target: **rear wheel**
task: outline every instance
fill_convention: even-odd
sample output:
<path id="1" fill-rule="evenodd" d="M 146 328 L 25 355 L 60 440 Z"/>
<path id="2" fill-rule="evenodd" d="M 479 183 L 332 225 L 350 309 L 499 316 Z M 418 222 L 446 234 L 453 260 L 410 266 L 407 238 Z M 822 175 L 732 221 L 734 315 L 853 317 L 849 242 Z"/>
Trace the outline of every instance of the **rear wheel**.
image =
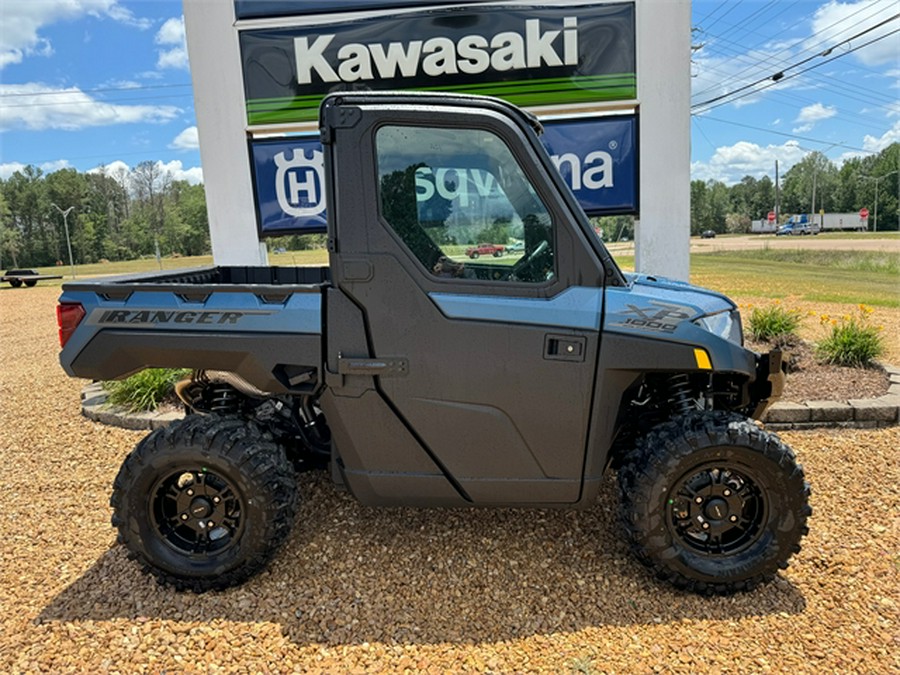
<path id="1" fill-rule="evenodd" d="M 764 431 L 745 418 L 728 412 L 697 413 L 656 427 L 644 439 L 619 472 L 622 514 L 635 555 L 659 577 L 681 588 L 701 593 L 730 593 L 749 589 L 774 577 L 778 570 L 786 568 L 790 557 L 800 550 L 800 540 L 807 530 L 809 487 L 792 451 L 774 434 Z"/>
<path id="2" fill-rule="evenodd" d="M 131 556 L 162 583 L 197 592 L 225 588 L 241 583 L 263 568 L 286 538 L 292 525 L 297 500 L 295 476 L 282 448 L 265 439 L 260 428 L 234 417 L 191 416 L 166 428 L 152 432 L 140 442 L 124 462 L 115 481 L 111 502 L 114 511 L 112 522 L 119 530 L 119 542 L 125 545 Z"/>
<path id="3" fill-rule="evenodd" d="M 30 280 L 25 280 L 24 282 L 25 286 L 29 287 L 33 287 L 37 285 L 37 280 L 32 279 Z"/>

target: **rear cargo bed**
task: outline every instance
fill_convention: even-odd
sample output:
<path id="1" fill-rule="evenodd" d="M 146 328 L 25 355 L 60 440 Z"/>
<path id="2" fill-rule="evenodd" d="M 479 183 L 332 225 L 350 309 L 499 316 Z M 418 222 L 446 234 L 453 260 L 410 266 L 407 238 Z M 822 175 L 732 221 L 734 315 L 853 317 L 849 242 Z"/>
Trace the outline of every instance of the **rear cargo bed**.
<path id="1" fill-rule="evenodd" d="M 85 314 L 60 353 L 60 362 L 69 375 L 92 379 L 117 379 L 148 367 L 180 367 L 234 372 L 258 389 L 272 393 L 312 393 L 321 385 L 323 290 L 329 286 L 329 272 L 327 267 L 213 267 L 130 275 L 65 283 L 60 303 L 80 305 Z"/>

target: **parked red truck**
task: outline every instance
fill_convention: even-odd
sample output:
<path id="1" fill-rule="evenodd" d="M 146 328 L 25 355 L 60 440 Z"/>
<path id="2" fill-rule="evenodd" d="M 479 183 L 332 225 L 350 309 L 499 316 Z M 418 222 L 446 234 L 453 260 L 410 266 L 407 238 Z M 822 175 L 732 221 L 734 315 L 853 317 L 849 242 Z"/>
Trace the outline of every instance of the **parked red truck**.
<path id="1" fill-rule="evenodd" d="M 472 259 L 476 259 L 482 255 L 490 255 L 494 257 L 498 257 L 502 256 L 506 246 L 488 243 L 482 243 L 466 249 L 466 255 Z"/>

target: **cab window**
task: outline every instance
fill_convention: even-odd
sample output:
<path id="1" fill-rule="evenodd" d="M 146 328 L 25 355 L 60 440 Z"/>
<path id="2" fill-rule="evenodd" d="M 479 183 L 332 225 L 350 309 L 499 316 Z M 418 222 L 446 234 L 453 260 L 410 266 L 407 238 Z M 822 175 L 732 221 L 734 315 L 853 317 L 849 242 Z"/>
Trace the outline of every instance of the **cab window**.
<path id="1" fill-rule="evenodd" d="M 384 126 L 377 131 L 376 140 L 381 215 L 409 250 L 431 275 L 439 277 L 539 284 L 555 279 L 554 252 L 554 229 L 549 212 L 508 147 L 498 136 L 486 130 L 439 128 L 412 126 Z"/>

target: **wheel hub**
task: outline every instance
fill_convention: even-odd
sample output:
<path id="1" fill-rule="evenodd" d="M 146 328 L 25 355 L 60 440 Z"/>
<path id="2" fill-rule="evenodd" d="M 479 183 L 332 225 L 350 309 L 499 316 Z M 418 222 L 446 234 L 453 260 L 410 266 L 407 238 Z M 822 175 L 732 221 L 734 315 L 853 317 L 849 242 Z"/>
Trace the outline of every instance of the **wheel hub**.
<path id="1" fill-rule="evenodd" d="M 210 501 L 203 497 L 196 497 L 192 502 L 189 509 L 190 516 L 200 519 L 206 518 L 213 513 L 213 507 Z"/>
<path id="2" fill-rule="evenodd" d="M 670 494 L 669 503 L 671 507 L 671 525 L 675 533 L 683 542 L 705 554 L 730 554 L 752 542 L 760 531 L 765 515 L 765 506 L 760 489 L 749 476 L 727 467 L 710 467 L 692 471 L 679 480 Z"/>
<path id="3" fill-rule="evenodd" d="M 233 486 L 224 478 L 205 469 L 176 472 L 161 480 L 157 485 L 152 498 L 152 512 L 157 532 L 165 542 L 180 552 L 189 554 L 215 552 L 230 546 L 236 539 L 242 524 L 241 500 Z"/>

